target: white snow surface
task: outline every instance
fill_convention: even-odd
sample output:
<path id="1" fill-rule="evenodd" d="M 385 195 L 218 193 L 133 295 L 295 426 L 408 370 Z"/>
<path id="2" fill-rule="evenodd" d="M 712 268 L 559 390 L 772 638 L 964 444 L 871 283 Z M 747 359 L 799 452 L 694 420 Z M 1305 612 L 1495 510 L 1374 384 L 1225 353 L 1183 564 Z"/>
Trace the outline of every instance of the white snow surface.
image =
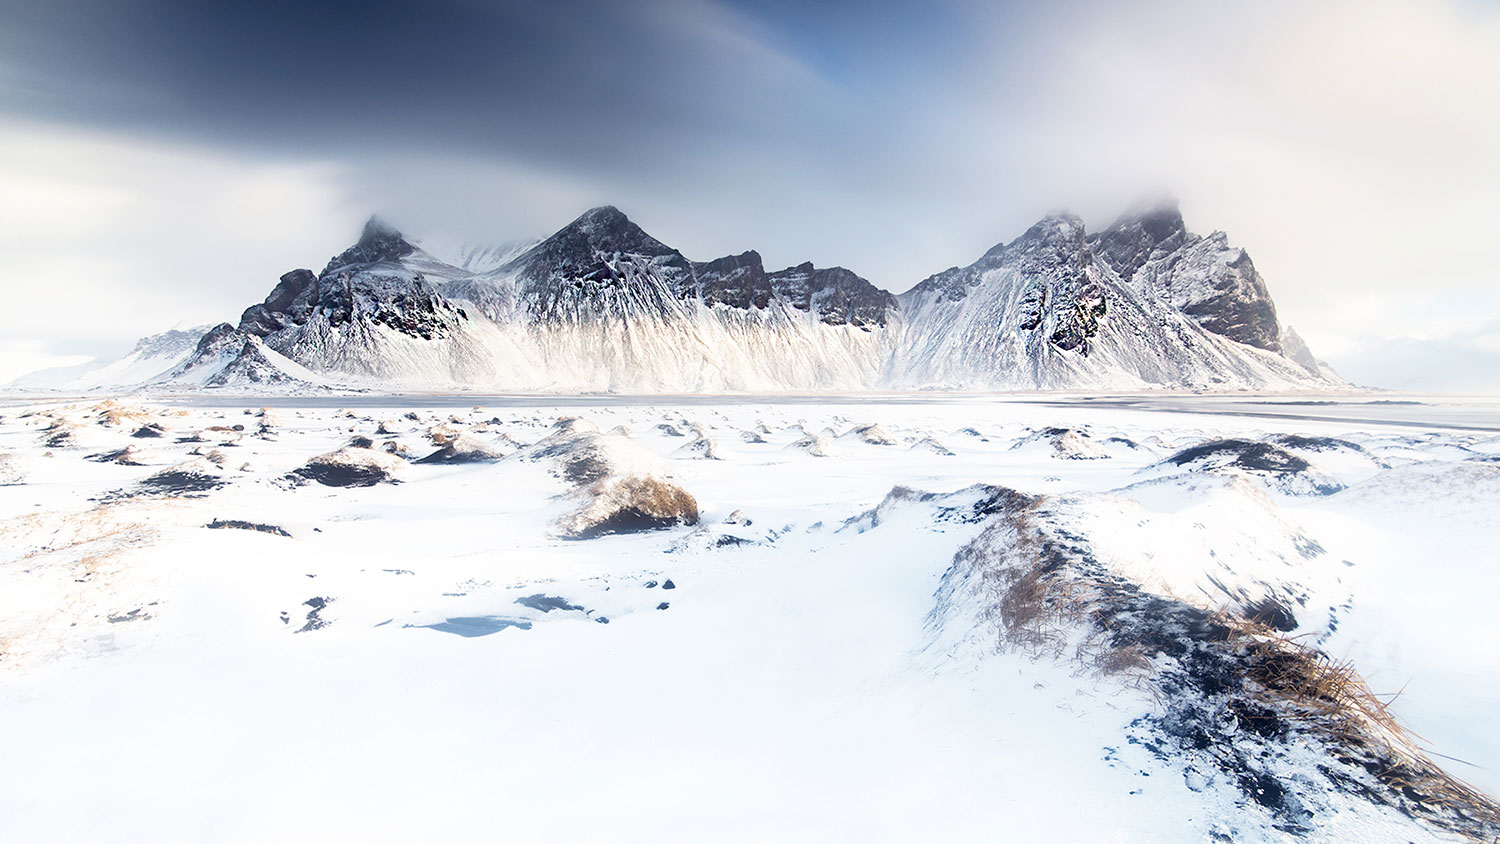
<path id="1" fill-rule="evenodd" d="M 504 838 L 538 841 L 1458 841 L 1388 809 L 1335 794 L 1302 837 L 1284 831 L 1227 779 L 1127 742 L 1128 725 L 1160 705 L 1136 683 L 1002 647 L 954 557 L 984 526 L 940 514 L 977 500 L 981 483 L 1035 495 L 1119 577 L 1200 608 L 1233 610 L 1271 594 L 1295 606 L 1299 634 L 1357 665 L 1377 692 L 1400 692 L 1391 709 L 1461 776 L 1493 792 L 1500 787 L 1500 668 L 1491 596 L 1500 586 L 1500 466 L 1477 460 L 1500 451 L 1492 432 L 1037 402 L 570 402 L 564 405 L 432 396 L 170 401 L 145 394 L 109 405 L 51 402 L 0 407 L 0 691 L 0 841 L 383 841 Z M 618 473 L 667 478 L 697 498 L 700 525 L 583 540 L 562 539 L 552 527 L 578 504 L 550 446 L 593 450 Z M 1334 454 L 1316 467 L 1348 488 L 1331 496 L 1290 495 L 1255 474 L 1147 471 L 1174 450 L 1219 438 L 1261 439 L 1291 433 L 1357 442 L 1364 457 Z M 296 482 L 290 472 L 362 435 L 420 457 L 433 451 L 429 429 L 505 447 L 498 462 L 399 465 L 399 482 L 355 489 Z M 142 495 L 141 480 L 190 460 L 223 485 L 181 495 Z M 1074 459 L 1036 433 L 1068 428 L 1095 459 Z M 151 458 L 139 467 L 85 458 L 132 444 Z M 279 532 L 207 525 L 219 519 L 277 528 Z M 709 440 L 716 460 L 684 446 Z M 167 436 L 132 437 L 147 422 Z"/>

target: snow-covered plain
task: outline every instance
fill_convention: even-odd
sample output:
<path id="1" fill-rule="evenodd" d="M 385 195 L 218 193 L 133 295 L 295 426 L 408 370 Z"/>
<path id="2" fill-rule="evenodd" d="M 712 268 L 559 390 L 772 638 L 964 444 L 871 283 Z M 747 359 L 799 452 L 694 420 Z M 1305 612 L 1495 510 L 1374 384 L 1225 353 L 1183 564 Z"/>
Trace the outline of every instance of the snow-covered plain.
<path id="1" fill-rule="evenodd" d="M 1291 746 L 1256 763 L 1301 791 L 1278 810 L 1193 751 L 1153 741 L 1152 717 L 1167 705 L 1153 679 L 1168 659 L 1104 669 L 1081 622 L 1060 617 L 1034 642 L 1006 633 L 1009 616 L 987 603 L 986 578 L 1029 547 L 1028 532 L 1067 538 L 1097 572 L 1187 607 L 1246 616 L 1271 599 L 1296 615 L 1284 633 L 1352 663 L 1449 772 L 1492 793 L 1500 788 L 1500 662 L 1492 604 L 1500 584 L 1500 411 L 1467 404 L 1456 428 L 1409 405 L 1263 405 L 1264 417 L 1213 399 L 796 401 L 581 398 L 566 402 L 441 397 L 152 398 L 16 403 L 0 409 L 0 841 L 523 840 L 554 841 L 1448 841 L 1462 836 L 1345 792 L 1319 791 L 1317 747 Z M 559 466 L 557 445 L 582 439 L 613 472 L 657 478 L 696 499 L 698 523 L 570 540 L 564 528 L 607 497 Z M 330 487 L 293 473 L 361 436 L 396 483 Z M 445 442 L 450 462 L 419 462 Z"/>

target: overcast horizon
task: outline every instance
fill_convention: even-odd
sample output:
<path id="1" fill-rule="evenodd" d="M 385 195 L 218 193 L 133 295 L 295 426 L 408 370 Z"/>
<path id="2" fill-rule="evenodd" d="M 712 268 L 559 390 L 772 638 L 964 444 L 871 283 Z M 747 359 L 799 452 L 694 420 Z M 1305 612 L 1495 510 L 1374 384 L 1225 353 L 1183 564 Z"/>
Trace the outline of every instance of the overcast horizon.
<path id="1" fill-rule="evenodd" d="M 0 247 L 8 259 L 0 331 L 0 382 L 34 369 L 127 350 L 136 338 L 175 326 L 234 320 L 293 267 L 321 268 L 374 213 L 438 251 L 546 236 L 591 206 L 614 204 L 654 236 L 698 261 L 755 248 L 770 266 L 843 265 L 894 293 L 1014 238 L 1049 211 L 1069 210 L 1097 230 L 1142 198 L 1176 196 L 1191 231 L 1226 231 L 1263 273 L 1282 319 L 1351 382 L 1396 389 L 1500 393 L 1500 5 L 1486 0 L 1223 4 L 1062 2 L 1045 6 L 954 0 L 926 4 L 713 0 L 539 2 L 193 3 L 183 0 L 0 0 Z"/>

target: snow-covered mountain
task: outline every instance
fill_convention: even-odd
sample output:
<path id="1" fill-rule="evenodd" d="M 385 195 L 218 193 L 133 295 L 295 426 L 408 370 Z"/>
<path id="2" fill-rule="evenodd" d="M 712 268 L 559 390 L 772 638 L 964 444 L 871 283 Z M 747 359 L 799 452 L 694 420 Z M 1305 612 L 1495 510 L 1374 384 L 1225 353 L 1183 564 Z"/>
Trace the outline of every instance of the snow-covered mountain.
<path id="1" fill-rule="evenodd" d="M 809 263 L 769 272 L 756 251 L 698 262 L 648 234 L 613 206 L 596 208 L 534 245 L 465 251 L 456 265 L 437 258 L 373 217 L 355 245 L 336 256 L 318 273 L 303 268 L 286 273 L 263 302 L 210 331 L 195 348 L 134 383 L 257 388 L 307 384 L 552 391 L 700 392 L 916 389 L 1324 389 L 1345 384 L 1279 324 L 1266 285 L 1243 250 L 1230 247 L 1221 231 L 1202 237 L 1189 233 L 1174 205 L 1131 213 L 1100 233 L 1089 234 L 1077 217 L 1051 214 L 1012 242 L 997 245 L 967 267 L 946 269 L 897 297 L 842 267 L 818 268 Z"/>
<path id="2" fill-rule="evenodd" d="M 913 388 L 930 385 L 1002 389 L 1139 388 L 1161 386 L 1228 389 L 1327 386 L 1336 382 L 1282 355 L 1275 312 L 1264 285 L 1242 250 L 1229 250 L 1220 232 L 1203 239 L 1187 233 L 1175 208 L 1160 208 L 1122 219 L 1100 235 L 1089 235 L 1077 216 L 1051 214 L 1014 241 L 994 247 L 969 266 L 952 268 L 926 279 L 899 298 L 907 327 L 893 371 L 899 383 Z"/>
<path id="3" fill-rule="evenodd" d="M 140 339 L 126 355 L 112 360 L 99 359 L 75 366 L 47 368 L 22 376 L 8 386 L 20 389 L 51 389 L 82 390 L 139 384 L 159 379 L 170 372 L 193 351 L 210 326 L 199 326 L 191 328 L 173 329 Z"/>

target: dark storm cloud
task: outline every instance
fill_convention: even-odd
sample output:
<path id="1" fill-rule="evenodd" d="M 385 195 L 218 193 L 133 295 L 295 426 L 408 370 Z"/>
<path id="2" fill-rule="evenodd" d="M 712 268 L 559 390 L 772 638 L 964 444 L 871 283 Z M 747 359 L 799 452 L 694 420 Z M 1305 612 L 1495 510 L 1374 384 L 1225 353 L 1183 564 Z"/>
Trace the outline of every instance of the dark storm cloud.
<path id="1" fill-rule="evenodd" d="M 752 144 L 797 144 L 833 123 L 857 121 L 847 102 L 813 68 L 761 44 L 779 41 L 846 70 L 854 61 L 848 36 L 825 41 L 847 46 L 820 51 L 812 42 L 829 30 L 829 13 L 801 14 L 791 5 L 779 9 L 694 2 L 426 2 L 303 3 L 280 0 L 228 3 L 181 0 L 58 0 L 44 4 L 23 0 L 7 8 L 0 36 L 0 103 L 7 111 L 311 154 L 418 149 L 476 154 L 501 152 L 588 167 L 669 167 L 673 158 Z"/>

